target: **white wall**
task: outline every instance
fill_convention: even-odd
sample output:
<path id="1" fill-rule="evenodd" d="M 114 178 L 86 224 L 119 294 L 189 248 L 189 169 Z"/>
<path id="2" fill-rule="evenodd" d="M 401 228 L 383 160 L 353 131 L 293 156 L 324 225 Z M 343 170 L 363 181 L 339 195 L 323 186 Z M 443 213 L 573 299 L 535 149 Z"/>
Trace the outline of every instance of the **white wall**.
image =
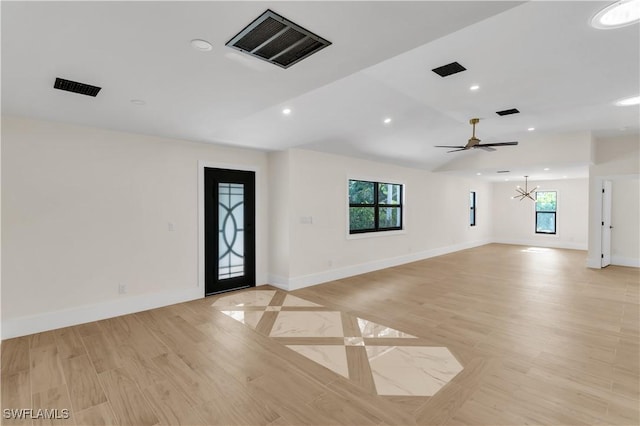
<path id="1" fill-rule="evenodd" d="M 593 268 L 600 268 L 601 242 L 601 236 L 602 184 L 603 180 L 612 180 L 612 193 L 620 193 L 624 188 L 626 180 L 637 179 L 640 174 L 640 135 L 627 135 L 625 136 L 599 139 L 594 141 L 594 164 L 590 166 L 589 177 L 589 191 L 590 195 L 589 212 L 589 241 L 587 265 Z M 640 266 L 640 260 L 631 247 L 640 245 L 640 235 L 632 231 L 637 228 L 638 216 L 626 215 L 619 210 L 637 205 L 640 195 L 639 191 L 630 191 L 625 201 L 612 199 L 612 216 L 616 217 L 615 232 L 612 236 L 612 255 L 615 246 L 616 254 L 612 259 L 612 264 L 619 264 L 625 266 Z M 613 238 L 624 230 L 628 230 L 626 237 L 634 240 L 621 240 L 619 236 L 615 242 Z"/>
<path id="2" fill-rule="evenodd" d="M 268 164 L 270 186 L 269 193 L 269 231 L 268 235 L 269 241 L 269 283 L 277 284 L 283 281 L 289 275 L 290 223 L 290 162 L 290 151 L 277 151 L 268 154 Z"/>
<path id="3" fill-rule="evenodd" d="M 58 327 L 204 296 L 204 290 L 198 284 L 198 161 L 258 167 L 256 185 L 258 194 L 257 217 L 257 282 L 262 285 L 267 279 L 267 155 L 263 152 L 166 139 L 42 121 L 3 117 L 2 122 L 2 300 L 3 337 Z M 125 284 L 128 290 L 126 295 L 118 295 L 118 284 Z M 168 231 L 168 222 L 174 224 L 175 232 Z"/>
<path id="4" fill-rule="evenodd" d="M 588 245 L 588 179 L 574 179 L 529 181 L 529 188 L 540 185 L 539 191 L 557 191 L 558 198 L 556 231 L 556 235 L 535 234 L 535 202 L 527 198 L 522 201 L 510 198 L 516 194 L 516 185 L 524 186 L 524 179 L 521 181 L 493 183 L 493 240 L 500 243 L 528 245 L 586 250 Z"/>
<path id="5" fill-rule="evenodd" d="M 283 281 L 275 284 L 291 289 L 417 260 L 489 242 L 491 226 L 490 204 L 491 192 L 490 184 L 382 163 L 295 149 L 289 153 L 290 184 L 289 211 L 282 214 L 290 212 L 289 227 L 290 242 L 287 264 L 291 266 Z M 348 208 L 347 182 L 349 178 L 378 180 L 405 184 L 405 233 L 379 233 L 355 237 L 348 236 Z M 478 225 L 471 228 L 468 223 L 470 190 L 476 190 L 478 199 Z M 312 217 L 312 224 L 300 223 L 307 217 Z"/>

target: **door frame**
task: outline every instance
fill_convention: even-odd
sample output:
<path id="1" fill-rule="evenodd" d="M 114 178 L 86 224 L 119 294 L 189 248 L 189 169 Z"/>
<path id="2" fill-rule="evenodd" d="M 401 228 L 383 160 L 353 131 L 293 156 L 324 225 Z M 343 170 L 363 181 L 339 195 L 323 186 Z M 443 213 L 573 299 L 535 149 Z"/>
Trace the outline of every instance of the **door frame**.
<path id="1" fill-rule="evenodd" d="M 613 185 L 611 180 L 606 179 L 602 181 L 602 190 L 600 199 L 601 205 L 601 237 L 600 241 L 601 251 L 600 267 L 603 268 L 611 264 L 611 233 L 612 225 L 611 221 L 612 211 L 612 191 Z M 609 238 L 605 238 L 606 235 Z"/>
<path id="2" fill-rule="evenodd" d="M 261 247 L 262 247 L 263 223 L 260 216 L 262 195 L 260 182 L 262 181 L 261 171 L 260 167 L 241 164 L 235 164 L 215 162 L 200 160 L 198 162 L 198 285 L 204 298 L 205 290 L 205 168 L 213 168 L 254 172 L 255 174 L 255 204 L 256 208 L 255 227 L 255 254 L 256 286 L 261 285 L 264 280 L 262 271 L 260 267 L 263 263 Z"/>

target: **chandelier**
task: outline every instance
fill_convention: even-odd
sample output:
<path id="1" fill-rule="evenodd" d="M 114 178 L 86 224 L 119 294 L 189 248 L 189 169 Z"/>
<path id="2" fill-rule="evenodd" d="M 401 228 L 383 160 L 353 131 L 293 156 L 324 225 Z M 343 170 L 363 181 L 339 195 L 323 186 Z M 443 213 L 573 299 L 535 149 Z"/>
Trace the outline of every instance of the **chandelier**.
<path id="1" fill-rule="evenodd" d="M 528 176 L 525 176 L 525 186 L 524 190 L 519 184 L 516 188 L 517 195 L 516 195 L 510 198 L 514 199 L 518 199 L 521 201 L 526 198 L 528 198 L 534 201 L 536 200 L 533 196 L 539 187 L 538 185 L 530 190 L 528 188 Z"/>

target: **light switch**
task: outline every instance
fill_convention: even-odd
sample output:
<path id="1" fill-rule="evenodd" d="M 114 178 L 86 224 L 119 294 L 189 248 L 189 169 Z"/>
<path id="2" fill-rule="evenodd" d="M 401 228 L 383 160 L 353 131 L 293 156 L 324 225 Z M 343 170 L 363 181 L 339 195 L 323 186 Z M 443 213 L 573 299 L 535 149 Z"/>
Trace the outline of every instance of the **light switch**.
<path id="1" fill-rule="evenodd" d="M 300 217 L 300 223 L 303 224 L 311 224 L 313 223 L 313 219 L 312 216 L 304 216 Z"/>

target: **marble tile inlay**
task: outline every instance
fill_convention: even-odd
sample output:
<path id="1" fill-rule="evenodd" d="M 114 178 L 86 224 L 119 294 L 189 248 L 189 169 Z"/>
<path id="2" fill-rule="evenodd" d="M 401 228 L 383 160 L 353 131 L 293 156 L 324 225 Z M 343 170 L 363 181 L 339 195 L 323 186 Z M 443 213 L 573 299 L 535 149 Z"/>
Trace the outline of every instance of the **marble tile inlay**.
<path id="1" fill-rule="evenodd" d="M 224 314 L 234 319 L 255 329 L 263 315 L 264 311 L 220 311 Z"/>
<path id="2" fill-rule="evenodd" d="M 390 347 L 373 347 L 367 346 L 366 349 L 377 392 L 381 395 L 399 395 L 432 396 L 459 373 L 463 368 L 447 348 L 443 347 L 402 347 L 398 346 Z"/>
<path id="3" fill-rule="evenodd" d="M 368 392 L 379 395 L 398 396 L 432 396 L 455 377 L 464 368 L 447 348 L 428 346 L 428 341 L 424 340 L 424 346 L 418 346 L 423 342 L 422 338 L 373 322 L 336 311 L 278 290 L 249 290 L 217 297 L 212 307 L 264 335 L 283 339 L 286 346 L 312 361 L 346 378 L 352 378 Z M 380 343 L 384 337 L 391 344 L 384 346 L 371 345 L 367 343 Z M 361 336 L 356 336 L 351 325 L 357 322 Z M 275 312 L 264 319 L 270 319 L 257 327 L 266 312 Z M 404 338 L 413 339 L 408 346 L 403 345 Z M 369 370 L 371 375 L 363 380 L 363 374 L 369 375 Z M 345 334 L 344 326 L 350 331 Z"/>
<path id="4" fill-rule="evenodd" d="M 349 378 L 349 373 L 345 347 L 337 345 L 287 345 L 287 347 L 293 350 L 319 364 L 345 377 Z"/>
<path id="5" fill-rule="evenodd" d="M 298 297 L 291 295 L 287 295 L 283 304 L 283 306 L 300 307 L 322 307 L 322 305 L 317 304 Z"/>
<path id="6" fill-rule="evenodd" d="M 271 331 L 270 336 L 275 337 L 344 337 L 341 316 L 340 312 L 310 311 L 280 311 Z"/>
<path id="7" fill-rule="evenodd" d="M 344 340 L 345 346 L 365 346 L 364 339 L 361 337 L 345 337 Z"/>
<path id="8" fill-rule="evenodd" d="M 372 338 L 416 338 L 415 336 L 405 333 L 395 329 L 391 328 L 360 318 L 358 318 L 357 321 L 363 337 Z"/>
<path id="9" fill-rule="evenodd" d="M 265 290 L 259 291 L 247 291 L 220 297 L 214 302 L 212 306 L 217 307 L 233 307 L 256 306 L 268 306 L 275 294 L 275 291 Z"/>

